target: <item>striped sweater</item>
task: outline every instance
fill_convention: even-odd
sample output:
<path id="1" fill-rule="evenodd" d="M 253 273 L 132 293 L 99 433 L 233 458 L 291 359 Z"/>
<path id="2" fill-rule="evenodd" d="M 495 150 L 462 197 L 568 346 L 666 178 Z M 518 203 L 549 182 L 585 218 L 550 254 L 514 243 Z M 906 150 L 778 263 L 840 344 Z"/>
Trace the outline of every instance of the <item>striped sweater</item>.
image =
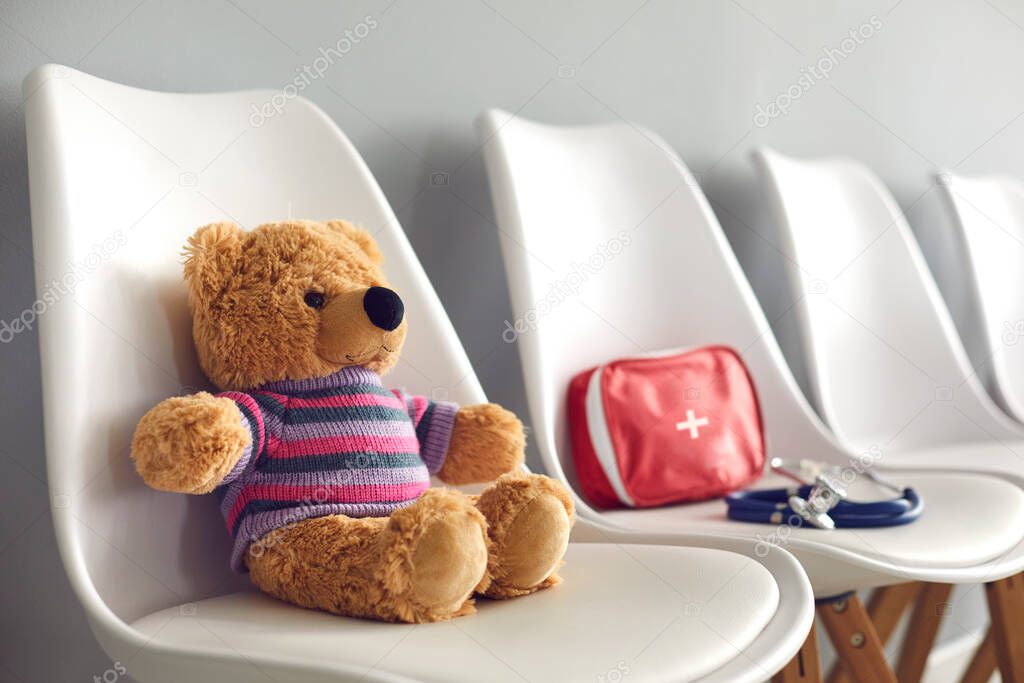
<path id="1" fill-rule="evenodd" d="M 246 572 L 244 558 L 249 545 L 273 530 L 309 518 L 337 514 L 353 517 L 386 516 L 396 509 L 413 503 L 430 484 L 430 476 L 442 469 L 458 406 L 383 388 L 379 374 L 361 367 L 347 367 L 324 378 L 271 382 L 249 393 L 228 391 L 218 395 L 234 400 L 241 411 L 243 424 L 252 433 L 252 442 L 220 487 L 222 512 L 234 543 L 230 564 L 236 571 Z"/>

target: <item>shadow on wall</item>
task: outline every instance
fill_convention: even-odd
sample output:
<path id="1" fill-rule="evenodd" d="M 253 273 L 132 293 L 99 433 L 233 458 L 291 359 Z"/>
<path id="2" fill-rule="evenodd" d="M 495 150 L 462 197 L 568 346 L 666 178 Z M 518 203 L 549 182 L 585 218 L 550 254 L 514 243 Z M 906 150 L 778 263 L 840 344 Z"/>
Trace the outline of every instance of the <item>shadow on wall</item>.
<path id="1" fill-rule="evenodd" d="M 529 431 L 529 413 L 517 345 L 502 338 L 507 322 L 513 319 L 500 251 L 499 237 L 480 145 L 472 135 L 472 121 L 467 121 L 465 135 L 434 134 L 429 137 L 427 157 L 455 157 L 461 160 L 451 171 L 433 169 L 422 176 L 419 194 L 403 208 L 395 206 L 399 219 L 451 318 L 489 400 L 502 404 L 521 418 Z M 532 470 L 541 471 L 541 461 L 535 444 L 527 438 L 527 463 Z"/>
<path id="2" fill-rule="evenodd" d="M 703 189 L 752 287 L 777 339 L 784 357 L 805 396 L 812 397 L 811 385 L 808 379 L 805 350 L 795 317 L 796 306 L 786 287 L 780 285 L 787 277 L 787 262 L 793 258 L 781 248 L 778 227 L 771 214 L 769 205 L 763 196 L 751 167 L 744 174 L 708 181 Z M 738 207 L 737 198 L 744 198 L 747 203 Z M 812 408 L 817 403 L 811 398 Z"/>

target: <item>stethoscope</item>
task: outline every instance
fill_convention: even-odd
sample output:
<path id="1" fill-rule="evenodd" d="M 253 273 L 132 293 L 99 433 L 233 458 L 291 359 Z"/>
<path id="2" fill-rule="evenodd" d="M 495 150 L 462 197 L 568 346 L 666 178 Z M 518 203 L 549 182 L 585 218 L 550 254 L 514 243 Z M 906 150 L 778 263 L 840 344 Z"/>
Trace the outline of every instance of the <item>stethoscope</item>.
<path id="1" fill-rule="evenodd" d="M 805 522 L 820 529 L 889 527 L 911 523 L 919 517 L 923 508 L 923 502 L 913 488 L 900 486 L 889 481 L 869 467 L 860 472 L 879 485 L 901 495 L 897 498 L 868 502 L 849 501 L 844 486 L 827 471 L 840 471 L 839 467 L 831 467 L 810 461 L 794 463 L 800 475 L 792 470 L 793 464 L 774 457 L 769 464 L 772 470 L 801 484 L 795 487 L 735 492 L 726 497 L 729 518 L 738 521 L 778 524 L 786 523 L 799 525 Z M 813 483 L 806 481 L 805 471 L 815 474 Z"/>

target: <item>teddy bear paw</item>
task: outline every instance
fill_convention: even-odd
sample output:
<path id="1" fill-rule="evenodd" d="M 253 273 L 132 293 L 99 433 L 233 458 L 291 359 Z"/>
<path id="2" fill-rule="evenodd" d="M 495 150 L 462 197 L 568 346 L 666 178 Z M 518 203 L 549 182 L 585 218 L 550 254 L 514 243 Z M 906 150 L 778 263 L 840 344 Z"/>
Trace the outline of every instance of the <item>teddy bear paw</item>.
<path id="1" fill-rule="evenodd" d="M 187 396 L 175 397 L 164 400 L 145 414 L 136 427 L 131 446 L 131 456 L 139 473 L 150 486 L 159 490 L 186 493 L 206 493 L 214 489 L 230 472 L 251 442 L 251 434 L 243 424 L 241 413 L 231 399 L 213 396 L 205 391 Z"/>
<path id="2" fill-rule="evenodd" d="M 482 594 L 492 598 L 507 598 L 528 594 L 559 582 L 556 572 L 566 551 L 574 518 L 574 507 L 568 492 L 557 482 L 542 475 L 513 473 L 501 477 L 480 496 L 478 506 L 487 518 L 492 549 L 488 564 L 492 582 Z"/>
<path id="3" fill-rule="evenodd" d="M 496 404 L 480 404 L 462 407 L 456 415 L 446 458 L 437 476 L 444 482 L 455 486 L 492 481 L 503 474 L 519 469 L 523 465 L 525 449 L 525 435 L 522 423 L 513 413 Z"/>
<path id="4" fill-rule="evenodd" d="M 410 581 L 412 596 L 429 611 L 454 613 L 465 603 L 481 580 L 486 570 L 487 560 L 486 546 L 479 526 L 475 520 L 466 515 L 435 521 L 422 534 L 414 546 Z"/>
<path id="5" fill-rule="evenodd" d="M 539 585 L 556 571 L 568 546 L 570 526 L 568 515 L 562 503 L 552 495 L 544 494 L 527 503 L 515 517 L 506 534 L 501 563 L 505 573 L 499 584 L 515 590 L 527 590 Z"/>
<path id="6" fill-rule="evenodd" d="M 382 563 L 388 576 L 383 577 L 392 594 L 399 619 L 403 621 L 419 622 L 443 620 L 472 611 L 471 596 L 475 590 L 487 584 L 488 543 L 485 519 L 466 496 L 456 491 L 441 489 L 429 489 L 413 505 L 393 513 L 389 521 L 386 544 L 390 546 L 390 555 L 403 561 Z"/>

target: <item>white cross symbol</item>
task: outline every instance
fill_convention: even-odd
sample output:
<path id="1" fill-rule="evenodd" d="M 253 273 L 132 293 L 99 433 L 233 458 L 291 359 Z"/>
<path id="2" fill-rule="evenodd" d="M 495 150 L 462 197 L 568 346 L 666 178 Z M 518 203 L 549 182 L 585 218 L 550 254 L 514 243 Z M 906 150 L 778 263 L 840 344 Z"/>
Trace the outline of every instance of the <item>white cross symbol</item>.
<path id="1" fill-rule="evenodd" d="M 689 429 L 691 439 L 696 439 L 699 437 L 698 428 L 710 424 L 707 417 L 697 418 L 693 410 L 687 410 L 686 413 L 687 420 L 675 424 L 678 431 Z"/>

